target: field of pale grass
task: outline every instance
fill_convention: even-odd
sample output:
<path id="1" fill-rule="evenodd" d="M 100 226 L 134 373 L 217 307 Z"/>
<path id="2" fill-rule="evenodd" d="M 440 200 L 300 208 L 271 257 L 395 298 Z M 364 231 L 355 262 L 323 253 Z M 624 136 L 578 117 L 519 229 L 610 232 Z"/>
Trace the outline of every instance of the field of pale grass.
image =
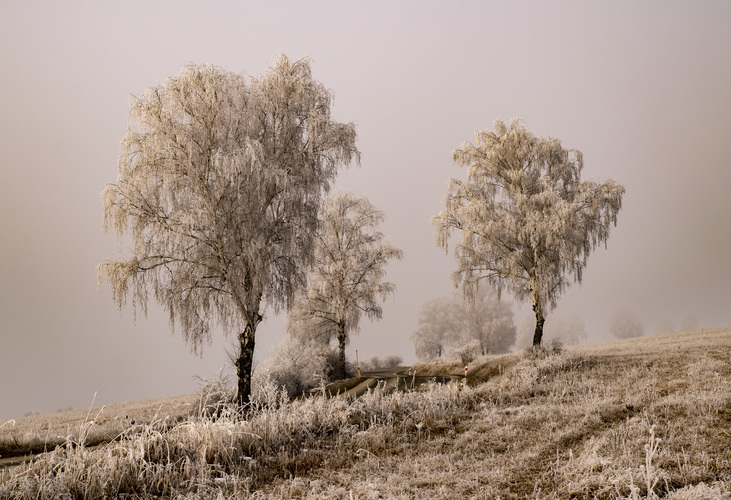
<path id="1" fill-rule="evenodd" d="M 0 471 L 0 498 L 390 498 L 631 498 L 713 499 L 731 497 L 731 328 L 717 328 L 564 349 L 550 349 L 479 358 L 468 365 L 468 384 L 431 384 L 418 391 L 391 392 L 377 388 L 356 399 L 318 396 L 290 401 L 274 387 L 263 388 L 248 416 L 226 406 L 212 417 L 202 410 L 181 420 L 163 417 L 122 430 L 117 440 L 91 450 L 84 441 L 97 423 L 82 423 L 78 435 L 31 463 Z M 458 363 L 423 363 L 412 368 L 420 375 L 464 374 L 464 367 Z"/>
<path id="2" fill-rule="evenodd" d="M 54 413 L 46 414 L 34 413 L 7 421 L 0 421 L 0 460 L 18 455 L 37 454 L 50 450 L 69 441 L 78 441 L 83 433 L 86 446 L 94 446 L 112 440 L 132 427 L 146 425 L 163 417 L 173 424 L 188 418 L 198 407 L 200 395 L 195 394 L 160 399 L 121 403 L 103 406 L 94 406 L 84 409 L 60 410 Z"/>

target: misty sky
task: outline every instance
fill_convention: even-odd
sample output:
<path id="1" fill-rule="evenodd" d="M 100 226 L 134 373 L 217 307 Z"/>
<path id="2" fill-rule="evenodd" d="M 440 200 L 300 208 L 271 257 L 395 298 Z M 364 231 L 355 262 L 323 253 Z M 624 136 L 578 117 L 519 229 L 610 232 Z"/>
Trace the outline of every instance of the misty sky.
<path id="1" fill-rule="evenodd" d="M 96 391 L 98 404 L 194 392 L 200 377 L 213 377 L 220 368 L 232 374 L 226 351 L 233 344 L 221 336 L 198 357 L 191 355 L 179 332 L 172 336 L 165 313 L 156 305 L 135 323 L 131 309 L 116 310 L 107 283 L 97 290 L 95 266 L 108 257 L 121 256 L 114 233 L 103 233 L 100 191 L 116 179 L 120 142 L 126 131 L 130 98 L 176 74 L 186 62 L 214 64 L 260 76 L 281 52 L 293 59 L 311 57 L 314 77 L 334 92 L 334 118 L 356 124 L 363 166 L 341 173 L 337 186 L 366 196 L 388 216 L 382 229 L 405 254 L 404 261 L 390 265 L 387 277 L 399 287 L 394 298 L 387 300 L 381 322 L 364 322 L 347 355 L 400 354 L 406 362 L 416 361 L 410 338 L 423 301 L 452 293 L 453 258 L 435 245 L 429 218 L 440 211 L 449 178 L 466 175 L 452 163 L 451 152 L 497 119 L 520 117 L 535 135 L 549 135 L 584 153 L 584 177 L 602 181 L 611 177 L 627 187 L 622 211 L 607 243 L 590 257 L 582 286 L 575 285 L 565 293 L 553 315 L 577 315 L 584 319 L 590 341 L 608 340 L 607 321 L 613 311 L 628 307 L 640 315 L 649 334 L 662 319 L 677 323 L 692 314 L 701 328 L 731 324 L 731 64 L 731 2 L 295 2 L 2 2 L 0 11 L 0 419 L 89 404 Z M 257 358 L 265 357 L 284 335 L 283 320 L 269 313 L 257 332 Z M 531 313 L 526 304 L 515 307 L 516 324 Z"/>

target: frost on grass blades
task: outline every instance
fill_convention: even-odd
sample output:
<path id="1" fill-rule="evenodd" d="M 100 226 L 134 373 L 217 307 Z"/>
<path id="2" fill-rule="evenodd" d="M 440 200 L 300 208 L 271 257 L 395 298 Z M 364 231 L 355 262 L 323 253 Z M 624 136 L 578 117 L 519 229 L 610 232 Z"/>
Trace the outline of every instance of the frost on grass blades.
<path id="1" fill-rule="evenodd" d="M 419 439 L 429 430 L 425 423 L 442 419 L 459 400 L 459 389 L 452 387 L 435 387 L 424 393 L 395 393 L 387 396 L 378 388 L 355 400 L 318 397 L 289 401 L 285 393 L 269 386 L 260 392 L 249 414 L 256 416 L 247 420 L 237 406 L 225 406 L 214 416 L 203 414 L 167 429 L 163 419 L 122 434 L 117 440 L 95 450 L 86 449 L 83 439 L 63 446 L 10 474 L 3 472 L 0 493 L 20 498 L 57 498 L 67 496 L 86 498 L 100 498 L 131 495 L 172 497 L 179 494 L 214 495 L 225 492 L 227 497 L 237 498 L 279 478 L 302 474 L 331 460 L 348 462 L 368 452 L 380 452 L 392 442 Z M 94 426 L 90 420 L 84 426 Z"/>
<path id="2" fill-rule="evenodd" d="M 420 390 L 390 391 L 380 385 L 355 398 L 317 396 L 290 400 L 282 390 L 270 384 L 257 390 L 254 410 L 244 417 L 236 406 L 224 405 L 215 412 L 199 412 L 181 422 L 171 421 L 164 416 L 122 432 L 116 441 L 91 450 L 80 439 L 76 446 L 61 446 L 30 464 L 0 471 L 0 498 L 282 498 L 354 498 L 439 499 L 456 498 L 627 499 L 632 498 L 717 499 L 731 496 L 731 449 L 727 446 L 731 424 L 731 395 L 727 389 L 731 376 L 731 328 L 719 328 L 560 349 L 531 349 L 520 353 L 480 357 L 467 365 L 471 384 L 425 384 Z M 420 375 L 453 371 L 449 361 L 415 365 Z"/>

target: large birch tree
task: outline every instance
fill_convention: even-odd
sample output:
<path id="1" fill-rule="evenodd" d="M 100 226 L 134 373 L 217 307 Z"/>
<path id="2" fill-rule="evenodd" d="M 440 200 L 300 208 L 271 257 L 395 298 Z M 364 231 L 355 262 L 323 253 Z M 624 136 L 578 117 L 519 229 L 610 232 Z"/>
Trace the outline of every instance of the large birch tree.
<path id="1" fill-rule="evenodd" d="M 447 250 L 450 234 L 455 230 L 461 231 L 462 239 L 454 251 L 459 268 L 452 274 L 456 286 L 462 285 L 466 294 L 472 294 L 479 280 L 486 280 L 500 292 L 506 289 L 520 300 L 530 299 L 536 319 L 533 344 L 540 345 L 546 315 L 556 304 L 561 293 L 574 281 L 580 282 L 589 255 L 596 246 L 606 242 L 621 206 L 624 188 L 611 179 L 601 183 L 580 179 L 584 161 L 580 151 L 564 149 L 559 140 L 551 137 L 536 137 L 517 120 L 507 123 L 496 119 L 493 131 L 476 132 L 476 144 L 466 143 L 452 154 L 458 166 L 467 166 L 467 182 L 451 179 L 443 209 L 432 221 L 435 231 L 437 244 Z"/>
<path id="2" fill-rule="evenodd" d="M 308 267 L 312 264 L 319 206 L 339 168 L 361 157 L 355 145 L 355 126 L 331 120 L 331 92 L 312 78 L 309 60 L 292 61 L 282 55 L 261 78 L 250 78 L 210 65 L 188 65 L 176 76 L 132 99 L 129 130 L 122 142 L 117 183 L 108 185 L 103 193 L 105 227 L 120 234 L 131 232 L 132 256 L 103 262 L 98 268 L 100 283 L 105 275 L 111 285 L 114 299 L 121 309 L 131 295 L 133 308 L 146 311 L 150 295 L 168 311 L 172 328 L 178 327 L 194 352 L 199 352 L 218 325 L 227 333 L 237 333 L 239 351 L 236 363 L 238 379 L 238 401 L 245 405 L 250 397 L 255 336 L 265 305 L 276 311 L 289 305 L 296 289 L 304 284 Z"/>
<path id="3" fill-rule="evenodd" d="M 402 251 L 392 245 L 377 228 L 385 219 L 385 214 L 376 208 L 364 197 L 356 197 L 349 193 L 339 193 L 325 200 L 320 213 L 320 224 L 315 236 L 316 240 L 314 266 L 309 278 L 309 286 L 298 295 L 295 306 L 288 317 L 288 327 L 292 335 L 303 337 L 318 338 L 324 343 L 329 343 L 332 337 L 337 338 L 339 359 L 335 372 L 335 378 L 345 378 L 345 347 L 350 335 L 358 330 L 361 317 L 365 315 L 370 319 L 379 319 L 383 316 L 380 302 L 395 292 L 395 284 L 384 280 L 386 264 L 393 259 L 400 260 L 403 256 Z"/>

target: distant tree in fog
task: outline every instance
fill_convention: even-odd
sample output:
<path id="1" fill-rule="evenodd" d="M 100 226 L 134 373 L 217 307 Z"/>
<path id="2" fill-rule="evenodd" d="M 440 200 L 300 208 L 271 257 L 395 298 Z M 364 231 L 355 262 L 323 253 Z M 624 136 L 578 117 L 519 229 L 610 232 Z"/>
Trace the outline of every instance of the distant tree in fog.
<path id="1" fill-rule="evenodd" d="M 516 329 L 513 322 L 513 313 L 511 304 L 499 299 L 496 294 L 488 292 L 483 286 L 476 290 L 472 296 L 462 297 L 453 301 L 455 309 L 454 316 L 458 331 L 464 344 L 474 343 L 479 355 L 495 354 L 506 352 L 514 345 L 516 337 Z"/>
<path id="2" fill-rule="evenodd" d="M 612 314 L 609 323 L 609 330 L 612 335 L 619 339 L 627 339 L 637 337 L 644 335 L 644 327 L 637 314 L 630 310 L 620 310 Z"/>
<path id="3" fill-rule="evenodd" d="M 339 167 L 359 158 L 354 125 L 335 122 L 330 117 L 331 92 L 312 78 L 308 60 L 293 62 L 281 55 L 263 77 L 253 79 L 210 65 L 185 65 L 180 74 L 146 91 L 142 97 L 133 98 L 129 130 L 122 143 L 118 180 L 103 192 L 105 227 L 122 235 L 130 229 L 134 255 L 123 260 L 107 260 L 98 267 L 99 281 L 105 274 L 112 287 L 113 297 L 121 309 L 131 294 L 133 307 L 146 312 L 150 294 L 168 310 L 171 324 L 179 327 L 195 352 L 210 340 L 213 327 L 220 325 L 226 333 L 237 332 L 239 351 L 236 361 L 239 403 L 248 403 L 251 391 L 251 375 L 256 333 L 265 305 L 277 311 L 290 305 L 295 289 L 303 284 L 314 255 L 317 215 L 323 193 L 328 191 Z"/>
<path id="4" fill-rule="evenodd" d="M 698 323 L 697 319 L 695 315 L 690 313 L 683 317 L 680 323 L 680 331 L 686 331 L 693 330 L 698 328 Z"/>
<path id="5" fill-rule="evenodd" d="M 315 249 L 314 268 L 310 274 L 308 288 L 297 294 L 295 305 L 288 319 L 288 328 L 294 336 L 316 338 L 329 342 L 332 335 L 337 339 L 339 352 L 339 364 L 335 374 L 336 378 L 345 378 L 345 346 L 350 334 L 358 330 L 362 314 L 371 319 L 379 319 L 383 315 L 380 302 L 395 291 L 395 284 L 384 280 L 386 264 L 393 259 L 400 260 L 403 255 L 401 250 L 393 246 L 377 228 L 385 219 L 384 213 L 376 208 L 364 197 L 356 197 L 348 193 L 339 193 L 327 199 L 320 210 L 320 223 L 315 233 Z"/>
<path id="6" fill-rule="evenodd" d="M 674 322 L 668 318 L 664 318 L 657 322 L 655 329 L 655 333 L 661 334 L 662 333 L 671 333 L 677 331 Z"/>
<path id="7" fill-rule="evenodd" d="M 508 124 L 496 119 L 494 132 L 482 131 L 476 133 L 476 145 L 466 143 L 452 154 L 458 166 L 468 166 L 466 182 L 452 179 L 444 203 L 445 209 L 432 219 L 438 245 L 448 250 L 449 236 L 453 230 L 461 230 L 462 240 L 455 250 L 458 267 L 452 278 L 469 295 L 473 293 L 478 281 L 485 279 L 499 291 L 506 289 L 521 301 L 530 298 L 536 320 L 533 344 L 540 345 L 546 315 L 556 304 L 561 293 L 574 281 L 580 282 L 590 252 L 599 244 L 606 244 L 611 226 L 615 225 L 625 188 L 610 179 L 602 184 L 580 179 L 584 159 L 579 151 L 563 149 L 559 140 L 549 137 L 535 137 L 517 119 Z"/>
<path id="8" fill-rule="evenodd" d="M 697 318 L 692 314 L 686 314 L 680 321 L 677 328 L 675 322 L 668 318 L 661 319 L 657 324 L 655 328 L 655 333 L 672 333 L 678 331 L 687 331 L 697 329 L 698 325 Z"/>
<path id="9" fill-rule="evenodd" d="M 531 346 L 535 330 L 535 317 L 532 315 L 527 315 L 517 324 L 516 331 L 516 340 L 513 351 L 516 351 Z"/>
<path id="10" fill-rule="evenodd" d="M 441 297 L 425 302 L 421 310 L 418 322 L 419 326 L 417 330 L 412 333 L 410 338 L 414 344 L 417 357 L 421 360 L 430 360 L 438 358 L 446 353 L 446 347 L 454 345 L 458 335 L 454 318 L 453 301 L 445 297 Z"/>
<path id="11" fill-rule="evenodd" d="M 441 298 L 428 301 L 423 305 L 419 320 L 419 328 L 411 334 L 411 339 L 414 343 L 417 356 L 422 360 L 438 358 L 447 352 L 448 348 L 455 351 L 470 350 L 475 355 L 482 355 L 506 352 L 515 343 L 516 329 L 513 323 L 513 314 L 511 305 L 498 299 L 496 295 L 480 288 L 471 299 L 457 293 L 453 299 Z"/>
<path id="12" fill-rule="evenodd" d="M 576 316 L 557 316 L 553 321 L 549 323 L 546 329 L 546 337 L 551 340 L 555 339 L 561 342 L 562 345 L 577 345 L 586 340 L 587 336 L 584 320 Z"/>

